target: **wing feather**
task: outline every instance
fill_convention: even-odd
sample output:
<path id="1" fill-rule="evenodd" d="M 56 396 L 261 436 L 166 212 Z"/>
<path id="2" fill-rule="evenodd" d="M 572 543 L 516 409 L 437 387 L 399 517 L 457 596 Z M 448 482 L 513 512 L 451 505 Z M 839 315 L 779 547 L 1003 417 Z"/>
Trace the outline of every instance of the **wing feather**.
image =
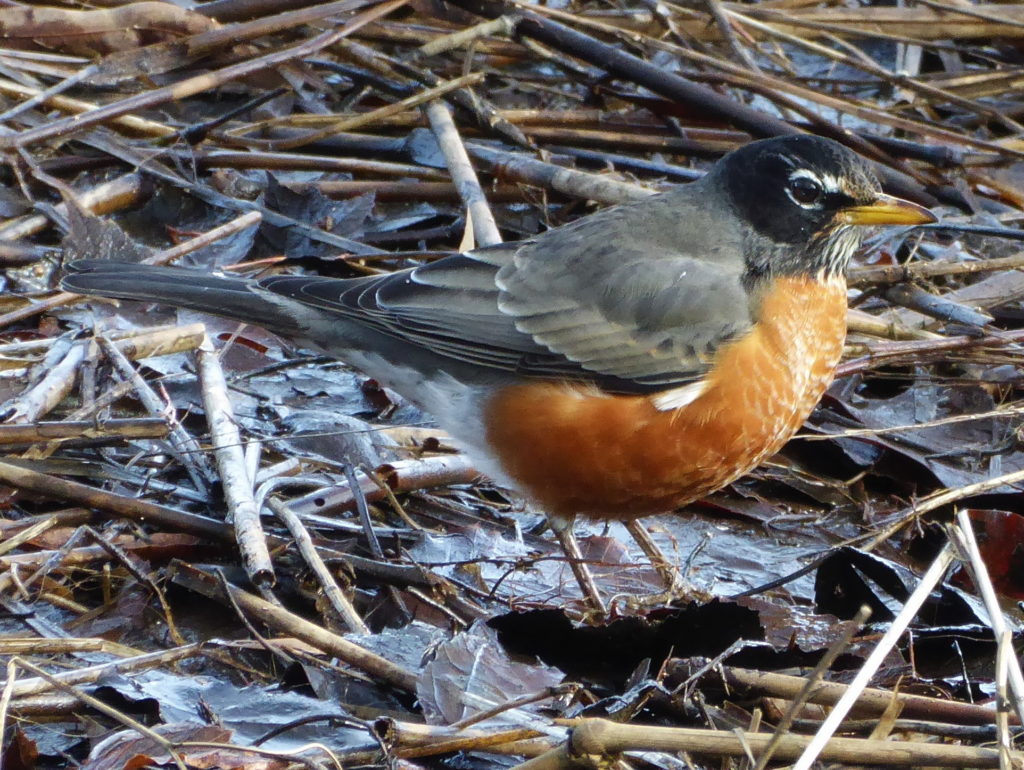
<path id="1" fill-rule="evenodd" d="M 392 274 L 344 281 L 294 276 L 275 276 L 259 282 L 263 288 L 360 323 L 438 355 L 528 377 L 552 377 L 589 381 L 616 392 L 648 392 L 685 385 L 702 379 L 717 348 L 748 330 L 753 322 L 750 299 L 743 285 L 742 245 L 731 232 L 712 233 L 701 223 L 701 213 L 683 217 L 681 209 L 712 205 L 696 191 L 683 189 L 611 210 L 521 243 L 489 247 Z M 669 232 L 646 225 L 652 216 L 690 229 Z"/>

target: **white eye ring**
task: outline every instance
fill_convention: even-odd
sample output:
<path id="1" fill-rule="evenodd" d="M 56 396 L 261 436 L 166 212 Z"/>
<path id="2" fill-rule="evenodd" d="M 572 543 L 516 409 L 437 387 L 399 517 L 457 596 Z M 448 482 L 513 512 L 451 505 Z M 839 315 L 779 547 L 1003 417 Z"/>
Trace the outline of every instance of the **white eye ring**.
<path id="1" fill-rule="evenodd" d="M 801 169 L 790 175 L 786 188 L 787 195 L 795 204 L 805 209 L 820 209 L 826 191 L 825 186 L 819 177 L 806 169 Z"/>

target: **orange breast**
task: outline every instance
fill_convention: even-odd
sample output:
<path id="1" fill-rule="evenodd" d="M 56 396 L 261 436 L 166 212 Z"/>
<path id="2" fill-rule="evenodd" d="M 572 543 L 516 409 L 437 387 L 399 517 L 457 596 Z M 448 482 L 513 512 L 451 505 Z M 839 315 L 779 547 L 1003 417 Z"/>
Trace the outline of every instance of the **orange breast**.
<path id="1" fill-rule="evenodd" d="M 845 282 L 841 279 L 822 281 L 809 278 L 781 278 L 762 304 L 760 320 L 749 335 L 720 349 L 703 393 L 689 404 L 673 410 L 659 411 L 649 396 L 620 396 L 604 394 L 585 386 L 551 383 L 524 384 L 503 391 L 488 403 L 485 416 L 488 442 L 506 474 L 530 497 L 550 513 L 565 517 L 580 514 L 601 518 L 629 518 L 667 511 L 697 499 L 745 474 L 786 442 L 805 420 L 832 379 L 845 337 L 846 307 Z"/>

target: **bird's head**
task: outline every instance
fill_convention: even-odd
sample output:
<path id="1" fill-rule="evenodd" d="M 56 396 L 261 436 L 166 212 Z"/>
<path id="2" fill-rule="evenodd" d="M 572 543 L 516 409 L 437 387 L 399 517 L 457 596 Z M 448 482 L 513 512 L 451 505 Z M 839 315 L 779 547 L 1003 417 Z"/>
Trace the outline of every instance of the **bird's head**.
<path id="1" fill-rule="evenodd" d="M 862 239 L 865 225 L 914 225 L 936 221 L 931 212 L 915 203 L 884 194 L 870 163 L 838 142 L 810 135 L 795 135 L 752 142 L 724 157 L 715 170 L 725 179 L 730 203 L 752 229 L 749 269 L 756 274 L 842 274 Z"/>

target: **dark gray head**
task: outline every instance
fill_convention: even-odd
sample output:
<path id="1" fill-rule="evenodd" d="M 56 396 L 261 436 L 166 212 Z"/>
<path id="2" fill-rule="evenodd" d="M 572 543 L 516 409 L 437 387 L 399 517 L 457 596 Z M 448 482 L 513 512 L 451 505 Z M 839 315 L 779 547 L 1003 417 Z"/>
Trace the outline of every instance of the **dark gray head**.
<path id="1" fill-rule="evenodd" d="M 916 224 L 934 221 L 933 215 L 915 204 L 885 195 L 869 162 L 835 141 L 809 135 L 794 135 L 752 142 L 724 157 L 712 172 L 723 179 L 732 207 L 753 230 L 748 249 L 749 269 L 754 277 L 769 274 L 841 274 L 862 239 L 863 225 Z"/>

